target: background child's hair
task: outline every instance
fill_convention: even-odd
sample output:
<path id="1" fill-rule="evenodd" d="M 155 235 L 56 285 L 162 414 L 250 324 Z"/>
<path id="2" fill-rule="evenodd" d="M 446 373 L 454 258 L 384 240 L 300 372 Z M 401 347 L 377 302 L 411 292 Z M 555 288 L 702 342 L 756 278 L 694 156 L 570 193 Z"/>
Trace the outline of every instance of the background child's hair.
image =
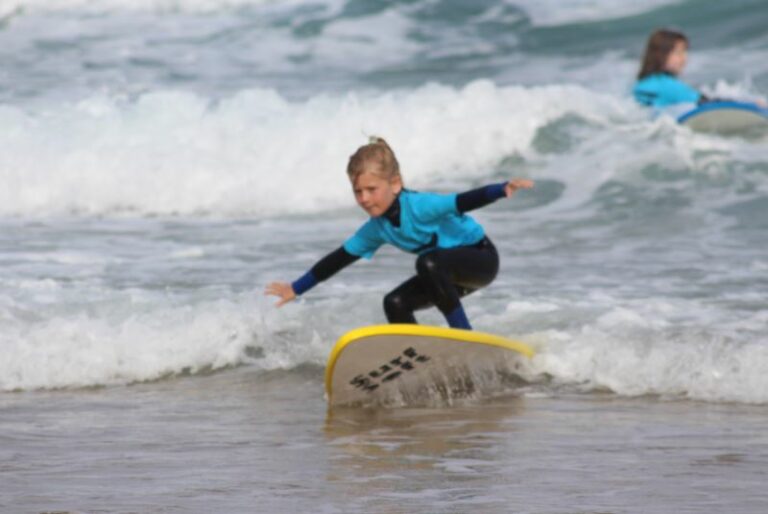
<path id="1" fill-rule="evenodd" d="M 350 156 L 347 168 L 347 173 L 350 179 L 353 183 L 363 172 L 371 172 L 380 177 L 388 180 L 397 177 L 401 178 L 400 173 L 399 164 L 394 153 L 388 144 L 384 139 L 377 136 L 373 136 L 369 138 L 369 143 L 358 148 L 356 152 Z"/>
<path id="2" fill-rule="evenodd" d="M 665 68 L 666 62 L 669 55 L 677 42 L 682 41 L 688 48 L 689 42 L 686 36 L 681 32 L 669 29 L 658 29 L 649 37 L 640 70 L 638 74 L 638 80 L 655 73 L 668 72 Z"/>

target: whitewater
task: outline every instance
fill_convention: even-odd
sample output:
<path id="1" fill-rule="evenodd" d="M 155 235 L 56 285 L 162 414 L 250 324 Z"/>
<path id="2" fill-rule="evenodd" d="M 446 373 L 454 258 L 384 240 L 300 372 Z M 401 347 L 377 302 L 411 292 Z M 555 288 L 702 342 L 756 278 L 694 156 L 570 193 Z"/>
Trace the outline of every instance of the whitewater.
<path id="1" fill-rule="evenodd" d="M 667 120 L 648 121 L 644 113 L 628 101 L 573 85 L 519 87 L 477 80 L 459 89 L 430 83 L 411 91 L 325 96 L 290 102 L 273 90 L 250 90 L 214 103 L 191 93 L 160 90 L 127 102 L 101 97 L 55 107 L 43 117 L 11 106 L 3 107 L 3 146 L 12 150 L 0 157 L 4 188 L 1 204 L 9 229 L 6 236 L 7 263 L 2 274 L 9 308 L 6 315 L 4 389 L 50 388 L 132 382 L 157 378 L 187 370 L 243 364 L 254 331 L 265 337 L 269 330 L 248 320 L 256 312 L 273 317 L 269 303 L 254 304 L 267 275 L 251 277 L 247 284 L 229 283 L 231 289 L 211 307 L 208 296 L 190 288 L 176 293 L 187 298 L 171 300 L 152 291 L 163 284 L 141 276 L 142 261 L 162 261 L 156 273 L 187 273 L 186 264 L 215 268 L 222 252 L 202 241 L 184 241 L 192 237 L 209 237 L 200 226 L 214 226 L 230 252 L 244 252 L 239 225 L 252 226 L 250 249 L 271 264 L 267 270 L 277 276 L 287 247 L 259 248 L 258 241 L 278 237 L 290 249 L 316 230 L 314 217 L 344 217 L 343 230 L 323 230 L 328 251 L 359 222 L 343 171 L 350 141 L 364 141 L 366 134 L 386 134 L 403 162 L 409 187 L 459 190 L 515 172 L 536 177 L 541 189 L 515 217 L 525 217 L 515 230 L 556 236 L 573 222 L 615 225 L 630 211 L 638 217 L 628 228 L 637 232 L 655 213 L 643 211 L 666 196 L 681 224 L 697 214 L 712 218 L 711 227 L 730 234 L 729 215 L 715 216 L 710 212 L 760 207 L 766 186 L 760 166 L 765 141 L 733 140 L 688 133 Z M 731 357 L 756 364 L 753 377 L 739 367 L 736 384 L 724 378 L 720 391 L 703 370 L 720 365 L 710 357 L 695 361 L 682 377 L 667 377 L 663 368 L 652 367 L 642 386 L 634 376 L 598 384 L 620 392 L 688 394 L 703 398 L 765 402 L 768 386 L 754 388 L 765 360 L 763 339 L 758 335 Z M 110 276 L 108 269 L 119 266 L 129 281 L 145 281 L 135 293 L 145 296 L 157 309 L 135 310 L 126 305 L 120 314 L 72 312 L 77 293 L 100 285 L 96 295 L 107 305 L 133 301 Z M 671 324 L 679 313 L 642 313 L 634 305 L 620 330 Z M 590 275 L 611 254 L 629 252 L 638 242 L 629 234 L 612 234 L 610 254 L 594 255 Z M 37 294 L 27 294 L 41 288 L 52 302 L 43 320 L 27 321 L 12 309 L 37 310 Z M 184 332 L 207 317 L 209 339 L 195 346 Z M 85 289 L 62 283 L 47 274 L 72 272 L 86 274 Z M 597 380 L 595 365 L 584 361 L 582 370 L 568 370 L 568 380 Z M 689 348 L 676 346 L 660 349 L 665 360 L 686 360 Z M 663 302 L 680 293 L 672 287 L 648 291 L 648 300 Z M 160 329 L 160 318 L 177 319 L 177 302 L 196 311 Z M 200 282 L 214 290 L 230 279 L 213 272 Z M 757 275 L 767 264 L 758 251 L 746 265 Z M 137 341 L 161 343 L 154 351 L 149 365 Z M 729 324 L 760 325 L 761 313 L 746 312 L 746 318 Z M 719 327 L 711 345 L 724 345 L 717 355 L 729 354 Z M 304 363 L 302 352 L 282 363 L 289 369 Z M 297 240 L 268 234 L 270 225 L 293 235 Z M 614 287 L 640 288 L 623 277 L 617 277 Z M 708 305 L 692 306 L 701 318 L 711 317 Z M 558 258 L 545 246 L 534 260 Z M 682 255 L 681 266 L 694 265 L 701 257 Z M 648 231 L 647 238 L 675 237 L 660 227 L 658 235 Z M 308 361 L 321 365 L 327 345 Z M 517 317 L 512 301 L 497 308 Z M 245 261 L 233 273 L 254 274 Z M 628 162 L 624 158 L 631 147 L 643 150 Z M 139 237 L 157 231 L 155 245 Z M 328 326 L 324 337 L 332 340 L 335 327 Z M 226 325 L 238 325 L 232 341 Z M 595 293 L 585 279 L 583 294 Z M 631 358 L 622 365 L 634 367 L 640 360 Z M 185 327 L 179 335 L 169 327 L 178 324 Z M 36 253 L 34 245 L 53 246 Z M 209 313 L 224 309 L 219 319 Z M 691 228 L 675 235 L 691 236 Z M 559 357 L 575 364 L 567 353 Z M 168 224 L 181 234 L 168 233 Z M 643 344 L 656 344 L 651 335 Z M 28 241 L 40 233 L 42 241 Z M 541 362 L 557 362 L 556 355 Z"/>

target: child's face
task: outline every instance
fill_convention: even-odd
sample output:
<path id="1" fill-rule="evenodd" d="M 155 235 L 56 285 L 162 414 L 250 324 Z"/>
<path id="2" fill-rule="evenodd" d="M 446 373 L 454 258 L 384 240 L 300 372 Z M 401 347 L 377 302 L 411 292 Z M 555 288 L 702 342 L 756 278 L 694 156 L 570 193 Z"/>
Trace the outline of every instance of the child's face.
<path id="1" fill-rule="evenodd" d="M 357 177 L 352 185 L 355 198 L 358 204 L 366 213 L 372 217 L 377 217 L 381 215 L 391 206 L 395 199 L 402 189 L 402 183 L 400 177 L 394 177 L 391 179 L 385 179 L 374 173 L 365 171 Z"/>
<path id="2" fill-rule="evenodd" d="M 685 41 L 677 41 L 667 58 L 665 65 L 665 70 L 674 75 L 679 75 L 685 67 L 687 60 L 687 54 L 688 48 Z"/>

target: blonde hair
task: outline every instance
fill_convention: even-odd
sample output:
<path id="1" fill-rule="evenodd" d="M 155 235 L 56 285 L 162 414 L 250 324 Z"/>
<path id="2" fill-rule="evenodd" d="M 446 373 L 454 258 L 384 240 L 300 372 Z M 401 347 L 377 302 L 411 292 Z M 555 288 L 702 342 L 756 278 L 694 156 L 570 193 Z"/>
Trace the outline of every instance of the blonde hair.
<path id="1" fill-rule="evenodd" d="M 376 136 L 369 137 L 369 143 L 358 148 L 354 154 L 350 156 L 347 168 L 347 173 L 351 182 L 354 184 L 358 177 L 365 172 L 370 172 L 384 179 L 389 180 L 397 177 L 401 179 L 399 164 L 394 153 L 388 144 L 383 138 Z"/>

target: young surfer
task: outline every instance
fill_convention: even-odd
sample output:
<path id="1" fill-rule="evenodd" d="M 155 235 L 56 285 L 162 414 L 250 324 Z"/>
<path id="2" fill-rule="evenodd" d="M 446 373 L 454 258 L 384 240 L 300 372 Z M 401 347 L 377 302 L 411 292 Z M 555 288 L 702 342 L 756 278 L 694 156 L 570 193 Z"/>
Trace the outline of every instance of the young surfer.
<path id="1" fill-rule="evenodd" d="M 649 38 L 641 66 L 633 92 L 635 99 L 641 104 L 658 108 L 662 108 L 681 103 L 691 103 L 695 104 L 707 101 L 707 97 L 678 78 L 686 65 L 689 46 L 688 39 L 682 32 L 666 29 L 661 29 L 654 32 Z"/>
<path id="2" fill-rule="evenodd" d="M 436 305 L 452 328 L 472 329 L 459 298 L 491 283 L 498 272 L 499 260 L 496 249 L 479 223 L 465 213 L 489 204 L 501 198 L 510 197 L 519 189 L 533 188 L 533 182 L 526 179 L 513 179 L 507 182 L 490 185 L 458 194 L 439 194 L 413 191 L 405 188 L 395 154 L 384 139 L 373 137 L 369 144 L 361 146 L 349 159 L 347 170 L 357 204 L 371 217 L 343 245 L 318 261 L 308 272 L 292 283 L 275 282 L 268 285 L 265 292 L 280 298 L 277 305 L 282 306 L 362 257 L 369 259 L 385 242 L 417 256 L 415 274 L 384 297 L 384 309 L 389 323 L 417 323 L 413 312 Z"/>
<path id="3" fill-rule="evenodd" d="M 642 104 L 679 117 L 680 122 L 694 114 L 719 110 L 727 116 L 699 123 L 699 129 L 717 131 L 722 130 L 731 131 L 745 129 L 751 126 L 764 124 L 768 116 L 765 99 L 759 98 L 745 100 L 718 98 L 709 98 L 678 78 L 686 66 L 689 44 L 688 39 L 682 32 L 666 29 L 661 29 L 654 32 L 649 38 L 636 84 L 633 89 L 634 98 Z M 734 110 L 738 113 L 737 117 L 733 114 Z"/>

